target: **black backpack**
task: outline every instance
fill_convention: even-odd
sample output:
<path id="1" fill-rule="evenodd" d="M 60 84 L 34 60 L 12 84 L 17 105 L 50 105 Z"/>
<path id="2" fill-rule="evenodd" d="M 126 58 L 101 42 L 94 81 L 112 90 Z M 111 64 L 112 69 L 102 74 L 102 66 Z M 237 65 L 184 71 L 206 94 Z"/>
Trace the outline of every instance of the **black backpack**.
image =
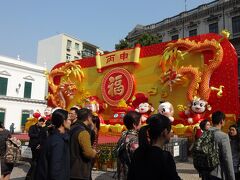
<path id="1" fill-rule="evenodd" d="M 0 157 L 3 157 L 5 153 L 6 149 L 6 137 L 4 136 L 0 136 Z"/>
<path id="2" fill-rule="evenodd" d="M 5 155 L 6 151 L 6 143 L 7 139 L 10 134 L 11 133 L 6 130 L 3 130 L 0 134 L 0 157 L 3 157 Z"/>
<path id="3" fill-rule="evenodd" d="M 209 173 L 214 169 L 220 164 L 219 155 L 219 148 L 217 144 L 214 139 L 214 131 L 212 130 L 207 130 L 209 131 L 204 131 L 201 137 L 195 141 L 192 152 L 193 158 L 193 164 L 196 170 L 201 174 L 205 173 Z"/>

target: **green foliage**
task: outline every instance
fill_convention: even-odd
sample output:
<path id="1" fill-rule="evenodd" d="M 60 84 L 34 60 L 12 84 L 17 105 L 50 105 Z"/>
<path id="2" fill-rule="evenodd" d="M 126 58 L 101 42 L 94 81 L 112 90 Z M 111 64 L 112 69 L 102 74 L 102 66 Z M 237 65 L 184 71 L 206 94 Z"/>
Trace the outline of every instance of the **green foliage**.
<path id="1" fill-rule="evenodd" d="M 115 48 L 116 50 L 120 50 L 128 48 L 130 48 L 130 43 L 125 39 L 121 39 L 118 44 L 115 44 Z"/>
<path id="2" fill-rule="evenodd" d="M 141 44 L 141 46 L 148 46 L 154 44 L 160 43 L 161 42 L 158 36 L 146 33 L 144 34 L 137 40 L 137 44 Z"/>
<path id="3" fill-rule="evenodd" d="M 107 147 L 102 147 L 99 155 L 99 162 L 102 163 L 106 163 L 110 161 L 111 159 L 111 155 L 112 157 L 111 152 L 111 148 L 110 148 L 106 146 Z"/>
<path id="4" fill-rule="evenodd" d="M 135 44 L 140 44 L 142 46 L 146 46 L 159 43 L 161 42 L 159 37 L 158 36 L 146 33 L 144 34 L 139 38 Z M 129 41 L 125 39 L 121 39 L 118 44 L 115 44 L 115 50 L 120 50 L 129 48 L 133 48 L 133 46 L 128 42 Z"/>

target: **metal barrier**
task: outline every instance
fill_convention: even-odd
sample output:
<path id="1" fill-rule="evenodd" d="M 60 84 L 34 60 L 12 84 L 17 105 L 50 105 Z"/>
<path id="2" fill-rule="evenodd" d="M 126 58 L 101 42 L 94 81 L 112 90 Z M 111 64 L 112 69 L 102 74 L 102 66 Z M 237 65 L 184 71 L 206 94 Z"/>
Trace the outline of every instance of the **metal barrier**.
<path id="1" fill-rule="evenodd" d="M 173 156 L 176 161 L 184 162 L 188 160 L 188 139 L 186 138 L 171 138 L 169 143 L 164 146 L 163 149 L 169 151 Z"/>

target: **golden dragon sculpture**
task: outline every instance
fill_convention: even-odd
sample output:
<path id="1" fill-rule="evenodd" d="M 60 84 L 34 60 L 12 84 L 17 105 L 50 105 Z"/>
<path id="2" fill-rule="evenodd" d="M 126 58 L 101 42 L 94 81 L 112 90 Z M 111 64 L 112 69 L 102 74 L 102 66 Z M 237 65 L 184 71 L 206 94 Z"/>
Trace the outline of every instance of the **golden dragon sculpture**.
<path id="1" fill-rule="evenodd" d="M 217 96 L 222 96 L 222 92 L 223 86 L 220 86 L 220 88 L 210 87 L 209 82 L 214 71 L 218 68 L 222 61 L 223 57 L 223 51 L 222 47 L 220 43 L 224 39 L 229 37 L 229 33 L 225 31 L 222 31 L 223 37 L 218 41 L 214 39 L 210 40 L 206 40 L 202 42 L 198 42 L 192 41 L 188 39 L 180 39 L 176 42 L 167 44 L 167 48 L 165 49 L 162 57 L 159 64 L 162 70 L 163 74 L 161 79 L 164 79 L 163 83 L 167 83 L 171 85 L 175 83 L 178 83 L 182 81 L 184 77 L 189 76 L 191 77 L 191 81 L 187 91 L 187 97 L 189 101 L 192 101 L 195 96 L 199 97 L 203 100 L 208 101 L 210 94 L 211 90 L 218 90 Z M 189 53 L 201 52 L 200 53 L 205 51 L 211 51 L 213 54 L 213 58 L 206 64 L 204 64 L 204 67 L 201 71 L 198 67 L 186 66 L 179 67 L 179 62 L 183 60 L 185 55 Z M 174 72 L 175 76 L 170 76 L 168 71 Z"/>
<path id="2" fill-rule="evenodd" d="M 50 90 L 49 94 L 48 95 L 48 100 L 52 102 L 52 104 L 56 107 L 60 107 L 64 109 L 66 109 L 70 104 L 71 99 L 74 97 L 77 92 L 77 87 L 75 83 L 76 82 L 82 82 L 83 77 L 84 79 L 84 74 L 82 70 L 80 65 L 75 62 L 68 62 L 62 66 L 51 71 L 48 75 L 48 82 Z M 54 81 L 56 77 L 61 78 L 60 80 L 60 84 L 56 84 L 55 81 Z"/>

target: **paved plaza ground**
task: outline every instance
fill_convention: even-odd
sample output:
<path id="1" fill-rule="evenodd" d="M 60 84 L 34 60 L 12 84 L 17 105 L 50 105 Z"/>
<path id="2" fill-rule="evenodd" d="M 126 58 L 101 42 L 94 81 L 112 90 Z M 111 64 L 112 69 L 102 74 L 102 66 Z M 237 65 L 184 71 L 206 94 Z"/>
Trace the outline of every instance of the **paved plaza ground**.
<path id="1" fill-rule="evenodd" d="M 198 180 L 200 179 L 197 173 L 193 167 L 191 158 L 189 158 L 188 162 L 178 162 L 176 163 L 177 167 L 177 170 L 180 176 L 183 180 Z M 27 172 L 30 166 L 29 163 L 21 161 L 21 162 L 17 164 L 13 171 L 11 175 L 11 180 L 24 180 Z M 113 175 L 114 177 L 114 171 L 112 170 L 110 170 L 106 172 L 102 171 L 93 171 L 93 180 L 114 180 Z"/>

